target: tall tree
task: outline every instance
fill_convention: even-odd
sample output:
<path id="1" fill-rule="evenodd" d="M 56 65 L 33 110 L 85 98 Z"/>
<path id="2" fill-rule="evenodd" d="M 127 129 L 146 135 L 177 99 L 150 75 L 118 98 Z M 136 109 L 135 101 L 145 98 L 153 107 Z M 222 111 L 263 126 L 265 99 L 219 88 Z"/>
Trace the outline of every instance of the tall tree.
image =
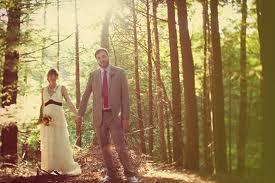
<path id="1" fill-rule="evenodd" d="M 232 73 L 231 67 L 232 64 L 230 63 L 228 67 L 229 67 L 228 74 L 228 92 L 228 161 L 229 173 L 233 172 L 232 171 L 232 136 L 233 138 L 232 133 L 232 83 L 231 79 Z"/>
<path id="2" fill-rule="evenodd" d="M 47 14 L 48 0 L 44 0 L 43 16 L 43 28 L 46 28 L 47 22 Z M 42 42 L 41 58 L 41 63 L 44 64 L 45 60 L 45 49 L 44 49 L 46 41 L 46 37 L 43 37 Z"/>
<path id="3" fill-rule="evenodd" d="M 171 138 L 170 123 L 171 119 L 170 118 L 170 114 L 168 108 L 168 104 L 166 104 L 165 107 L 165 112 L 166 126 L 167 142 L 168 158 L 168 163 L 172 163 L 172 153 L 171 142 Z"/>
<path id="4" fill-rule="evenodd" d="M 185 106 L 184 110 L 185 112 L 186 128 L 187 126 L 186 133 L 187 138 L 186 141 L 186 168 L 192 170 L 199 170 L 199 147 L 198 126 L 197 105 L 195 93 L 194 65 L 190 37 L 188 27 L 188 20 L 186 0 L 176 0 L 178 11 L 178 16 L 180 39 L 181 46 L 182 64 L 183 71 L 184 89 L 184 101 Z"/>
<path id="5" fill-rule="evenodd" d="M 153 155 L 153 145 L 154 141 L 153 126 L 154 126 L 153 121 L 153 100 L 152 81 L 152 40 L 151 34 L 150 17 L 150 7 L 149 0 L 146 0 L 146 11 L 147 29 L 147 46 L 148 50 L 147 54 L 148 68 L 148 113 L 148 126 L 150 127 L 149 134 L 149 146 L 148 151 L 151 156 Z"/>
<path id="6" fill-rule="evenodd" d="M 238 144 L 237 142 L 238 156 L 237 166 L 239 174 L 243 174 L 245 169 L 245 146 L 246 142 L 247 114 L 247 82 L 246 77 L 247 79 L 246 72 L 247 57 L 246 54 L 246 37 L 247 21 L 246 23 L 247 15 L 247 0 L 242 0 L 242 4 L 241 11 L 242 15 L 241 28 L 240 41 L 241 39 L 240 46 L 240 102 L 239 127 Z"/>
<path id="7" fill-rule="evenodd" d="M 178 56 L 177 39 L 177 35 L 175 17 L 175 10 L 174 1 L 172 0 L 167 0 L 168 19 L 169 39 L 170 53 L 171 71 L 172 93 L 172 104 L 173 112 L 172 110 L 173 126 L 173 159 L 175 163 L 176 166 L 183 166 L 183 142 L 182 131 L 181 110 L 181 92 L 180 88 L 179 71 L 179 60 Z"/>
<path id="8" fill-rule="evenodd" d="M 114 65 L 117 66 L 118 62 L 116 51 L 113 41 L 111 35 L 110 37 L 110 44 L 112 48 L 114 57 Z"/>
<path id="9" fill-rule="evenodd" d="M 57 70 L 59 70 L 60 62 L 60 3 L 59 5 L 60 1 L 61 0 L 57 0 Z"/>
<path id="10" fill-rule="evenodd" d="M 161 82 L 161 76 L 160 72 L 161 68 L 160 61 L 160 57 L 159 38 L 158 28 L 157 15 L 157 10 L 158 2 L 155 0 L 153 0 L 152 4 L 153 10 L 153 22 L 155 41 L 155 65 L 157 88 L 157 94 L 158 108 L 157 106 L 158 112 L 158 142 L 160 146 L 160 157 L 161 161 L 167 161 L 167 157 L 166 146 L 164 128 L 164 106 L 163 102 L 164 100 Z"/>
<path id="11" fill-rule="evenodd" d="M 260 53 L 262 52 L 262 35 L 261 20 L 261 11 L 260 4 L 260 0 L 256 0 L 256 4 L 257 20 L 257 26 L 259 38 L 260 44 Z M 260 54 L 260 62 L 262 63 L 262 54 Z"/>
<path id="12" fill-rule="evenodd" d="M 20 26 L 21 24 L 20 19 L 22 12 L 22 4 L 21 0 L 11 0 L 8 5 L 8 12 L 7 10 L 8 19 L 6 31 L 5 46 L 6 44 L 5 51 L 4 67 L 3 76 L 3 85 L 1 98 L 2 100 L 1 106 L 4 107 L 9 106 L 13 104 L 16 104 L 17 100 L 18 73 L 19 57 L 19 51 L 18 47 L 20 42 Z M 18 129 L 15 123 L 11 123 L 4 127 L 1 132 L 1 155 L 3 156 L 8 155 L 5 161 L 9 163 L 16 163 L 17 159 L 17 141 Z"/>
<path id="13" fill-rule="evenodd" d="M 108 12 L 105 16 L 102 28 L 101 35 L 101 47 L 106 48 L 108 50 L 110 49 L 109 38 L 109 26 L 112 13 L 113 12 L 109 11 Z"/>
<path id="14" fill-rule="evenodd" d="M 23 62 L 21 68 L 25 68 L 23 69 L 24 71 L 24 83 L 26 87 L 28 83 L 28 65 L 25 61 L 24 64 Z M 24 26 L 25 24 L 26 29 L 30 29 L 30 16 L 27 16 L 25 19 L 24 24 L 21 24 Z M 30 1 L 31 0 L 26 0 L 26 2 L 24 2 L 25 6 L 26 9 L 30 9 L 31 4 Z M 24 90 L 22 93 L 23 96 L 26 96 L 26 92 Z"/>
<path id="15" fill-rule="evenodd" d="M 42 39 L 42 43 L 41 58 L 41 68 L 45 63 L 46 53 L 46 49 L 44 48 L 46 44 L 46 37 L 43 37 Z M 47 23 L 47 12 L 48 0 L 44 0 L 43 16 L 43 27 L 45 30 Z M 42 88 L 43 78 L 43 74 L 45 73 L 41 73 L 40 76 L 40 88 Z"/>
<path id="16" fill-rule="evenodd" d="M 75 0 L 75 73 L 76 79 L 75 83 L 76 87 L 76 107 L 79 108 L 80 102 L 80 74 L 79 57 L 79 30 L 78 17 L 78 13 L 77 0 Z M 80 148 L 82 144 L 82 133 L 81 124 L 76 123 L 76 133 L 77 135 L 76 146 L 77 144 Z"/>
<path id="17" fill-rule="evenodd" d="M 261 52 L 263 60 L 263 105 L 263 118 L 264 116 L 263 123 L 263 170 L 264 178 L 263 182 L 275 182 L 275 175 L 273 169 L 275 162 L 275 148 L 274 144 L 275 132 L 274 134 L 275 128 L 275 118 L 274 111 L 275 99 L 274 95 L 275 91 L 275 87 L 274 82 L 275 74 L 274 70 L 275 66 L 275 55 L 274 48 L 275 36 L 274 31 L 275 33 L 275 28 L 272 17 L 275 17 L 275 1 L 269 1 L 259 0 L 259 6 L 261 14 L 261 34 L 262 52 Z"/>
<path id="18" fill-rule="evenodd" d="M 211 18 L 211 34 L 213 61 L 212 71 L 213 77 L 212 81 L 213 95 L 213 123 L 215 154 L 215 166 L 217 173 L 226 173 L 227 171 L 226 145 L 225 127 L 224 116 L 224 91 L 223 84 L 222 61 L 221 55 L 220 36 L 219 30 L 218 9 L 218 0 L 210 0 Z"/>
<path id="19" fill-rule="evenodd" d="M 2 101 L 2 107 L 9 106 L 16 103 L 17 97 L 17 92 L 18 74 L 19 56 L 19 52 L 18 48 L 20 39 L 20 27 L 21 5 L 21 1 L 15 0 L 14 0 L 9 3 L 8 14 L 8 19 L 6 35 L 6 41 L 5 56 L 4 67 L 3 76 Z"/>
<path id="20" fill-rule="evenodd" d="M 135 5 L 135 0 L 131 0 L 132 4 L 133 22 L 133 26 L 134 40 L 134 52 L 135 70 L 135 76 L 136 92 L 135 90 L 136 98 L 137 111 L 138 117 L 138 121 L 140 133 L 140 139 L 141 149 L 143 153 L 146 153 L 145 140 L 144 131 L 144 127 L 142 113 L 141 105 L 140 86 L 139 77 L 140 79 L 139 72 L 139 64 L 138 51 L 138 47 L 137 28 L 137 19 Z"/>
<path id="21" fill-rule="evenodd" d="M 203 14 L 203 25 L 204 47 L 204 57 L 203 70 L 204 68 L 203 77 L 203 85 L 202 83 L 203 89 L 203 116 L 202 114 L 203 120 L 203 137 L 204 157 L 204 161 L 206 170 L 209 174 L 213 172 L 213 157 L 211 152 L 212 136 L 212 130 L 211 125 L 212 127 L 211 116 L 210 95 L 210 87 L 209 83 L 210 81 L 209 77 L 208 60 L 210 59 L 209 46 L 210 42 L 209 35 L 210 34 L 209 27 L 209 19 L 208 4 L 208 0 L 202 0 Z"/>
<path id="22" fill-rule="evenodd" d="M 263 50 L 262 39 L 263 41 L 262 34 L 262 20 L 261 22 L 262 16 L 261 18 L 262 14 L 261 11 L 262 11 L 260 6 L 261 6 L 260 0 L 256 0 L 256 4 L 257 20 L 257 26 L 259 39 L 260 51 L 260 62 L 263 68 L 263 53 L 262 55 Z M 260 119 L 259 123 L 262 124 L 263 124 L 263 72 L 262 70 L 261 77 L 262 75 L 260 82 L 261 93 L 260 94 Z"/>
<path id="23" fill-rule="evenodd" d="M 0 135 L 1 147 L 0 151 L 1 153 L 1 158 L 2 156 L 5 163 L 9 163 L 16 164 L 18 159 L 17 151 L 18 133 L 18 128 L 16 124 L 14 123 L 10 123 L 10 124 L 6 126 L 1 129 L 1 137 Z"/>

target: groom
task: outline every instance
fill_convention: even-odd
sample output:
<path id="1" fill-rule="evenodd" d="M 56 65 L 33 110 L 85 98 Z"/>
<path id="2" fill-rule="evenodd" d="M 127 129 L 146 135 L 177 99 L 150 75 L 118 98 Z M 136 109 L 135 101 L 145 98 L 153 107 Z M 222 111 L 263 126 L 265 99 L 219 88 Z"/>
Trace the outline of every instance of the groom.
<path id="1" fill-rule="evenodd" d="M 129 105 L 128 84 L 126 76 L 124 72 L 121 68 L 115 67 L 109 64 L 109 56 L 108 51 L 104 48 L 98 48 L 94 54 L 100 68 L 90 73 L 90 76 L 84 93 L 80 105 L 76 122 L 80 124 L 83 120 L 83 117 L 86 110 L 88 101 L 91 94 L 93 91 L 93 119 L 95 130 L 103 156 L 104 161 L 107 169 L 107 174 L 102 181 L 105 183 L 114 182 L 117 177 L 110 150 L 110 134 L 121 162 L 124 168 L 124 173 L 129 183 L 134 183 L 139 181 L 136 178 L 130 163 L 124 136 L 124 131 L 129 127 Z"/>

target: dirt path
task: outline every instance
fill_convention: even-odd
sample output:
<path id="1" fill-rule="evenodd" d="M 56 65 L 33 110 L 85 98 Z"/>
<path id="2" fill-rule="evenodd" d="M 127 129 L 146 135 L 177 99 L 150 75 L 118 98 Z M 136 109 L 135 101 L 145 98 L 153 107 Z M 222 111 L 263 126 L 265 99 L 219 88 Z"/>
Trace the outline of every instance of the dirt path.
<path id="1" fill-rule="evenodd" d="M 104 169 L 102 157 L 99 149 L 97 146 L 93 146 L 87 151 L 82 151 L 78 153 L 75 158 L 77 162 L 81 164 L 82 174 L 74 177 L 61 175 L 51 175 L 37 170 L 35 166 L 26 162 L 24 163 L 20 163 L 18 167 L 10 168 L 1 168 L 0 173 L 0 183 L 67 183 L 98 183 L 104 175 Z M 177 170 L 172 166 L 156 163 L 148 157 L 144 155 L 138 155 L 133 151 L 129 151 L 134 166 L 139 175 L 140 182 L 149 183 L 215 183 L 200 177 L 198 175 L 186 172 L 183 170 Z M 122 178 L 122 169 L 117 156 L 117 155 L 112 147 L 114 158 L 114 160 L 117 165 L 117 169 Z M 126 182 L 124 179 L 118 182 Z"/>

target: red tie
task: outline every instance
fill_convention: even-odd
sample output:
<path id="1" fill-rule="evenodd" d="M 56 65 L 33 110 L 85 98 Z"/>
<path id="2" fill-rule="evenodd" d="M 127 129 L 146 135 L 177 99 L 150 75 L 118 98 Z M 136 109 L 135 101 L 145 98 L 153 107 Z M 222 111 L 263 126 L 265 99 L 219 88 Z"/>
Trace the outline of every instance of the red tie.
<path id="1" fill-rule="evenodd" d="M 108 89 L 107 76 L 107 72 L 108 71 L 104 70 L 103 81 L 102 91 L 103 101 L 103 107 L 104 109 L 108 109 Z"/>

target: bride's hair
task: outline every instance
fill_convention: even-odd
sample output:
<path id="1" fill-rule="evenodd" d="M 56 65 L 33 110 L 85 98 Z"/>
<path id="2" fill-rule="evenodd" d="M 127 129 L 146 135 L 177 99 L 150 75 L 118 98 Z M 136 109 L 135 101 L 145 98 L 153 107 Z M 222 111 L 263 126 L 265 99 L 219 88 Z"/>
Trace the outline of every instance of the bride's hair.
<path id="1" fill-rule="evenodd" d="M 49 70 L 47 74 L 47 79 L 50 75 L 54 75 L 58 77 L 59 75 L 58 71 L 55 69 L 53 68 Z"/>

